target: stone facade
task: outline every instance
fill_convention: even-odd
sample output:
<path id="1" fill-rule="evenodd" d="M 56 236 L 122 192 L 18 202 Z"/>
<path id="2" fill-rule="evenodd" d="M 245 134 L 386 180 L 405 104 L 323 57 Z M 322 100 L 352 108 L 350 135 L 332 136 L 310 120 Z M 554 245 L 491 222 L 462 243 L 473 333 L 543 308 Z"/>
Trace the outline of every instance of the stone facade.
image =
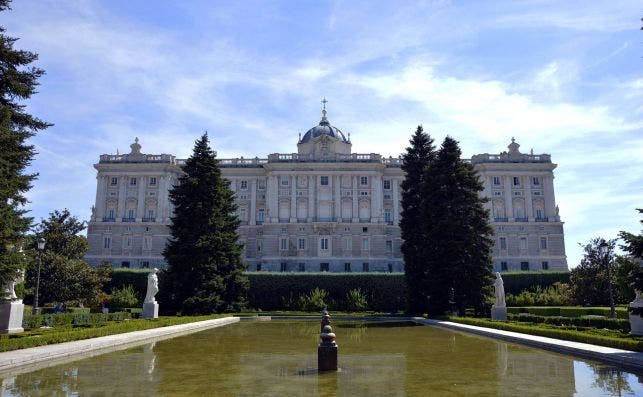
<path id="1" fill-rule="evenodd" d="M 378 154 L 356 154 L 351 152 L 352 142 L 340 130 L 330 125 L 324 108 L 321 122 L 299 139 L 297 154 L 270 154 L 267 159 L 222 159 L 219 164 L 236 196 L 241 224 L 239 231 L 249 271 L 318 271 L 351 272 L 372 271 L 403 272 L 399 223 L 400 203 L 400 184 L 404 178 L 400 158 L 385 158 Z M 162 251 L 169 236 L 169 224 L 172 210 L 167 191 L 178 179 L 183 161 L 170 154 L 153 155 L 141 154 L 138 139 L 131 146 L 131 153 L 123 155 L 101 155 L 97 168 L 97 193 L 88 230 L 89 250 L 87 258 L 92 265 L 108 262 L 115 266 L 144 267 L 164 267 Z M 562 227 L 554 202 L 552 164 L 548 155 L 521 155 L 514 143 L 508 154 L 474 156 L 472 160 L 485 182 L 485 194 L 492 199 L 487 206 L 494 211 L 492 221 L 498 233 L 497 244 L 494 250 L 494 268 L 498 271 L 520 269 L 539 270 L 546 265 L 548 269 L 566 269 Z M 520 205 L 503 204 L 507 196 L 520 201 Z M 495 184 L 497 176 L 502 179 L 500 185 Z M 513 185 L 514 178 L 519 178 L 519 185 Z"/>

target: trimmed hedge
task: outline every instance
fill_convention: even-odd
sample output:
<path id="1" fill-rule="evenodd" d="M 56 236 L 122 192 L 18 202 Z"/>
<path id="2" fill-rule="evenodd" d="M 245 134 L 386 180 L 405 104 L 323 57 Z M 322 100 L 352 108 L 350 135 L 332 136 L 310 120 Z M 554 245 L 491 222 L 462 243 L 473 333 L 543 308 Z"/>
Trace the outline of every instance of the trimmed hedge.
<path id="1" fill-rule="evenodd" d="M 111 294 L 115 288 L 121 289 L 131 284 L 137 297 L 142 302 L 145 297 L 147 286 L 147 276 L 149 272 L 149 269 L 139 269 L 117 268 L 113 268 L 111 274 L 111 279 L 103 286 L 103 290 L 108 293 Z M 163 276 L 164 272 L 159 272 L 158 275 L 160 279 Z M 159 278 L 159 285 L 161 281 Z"/>
<path id="2" fill-rule="evenodd" d="M 507 309 L 508 313 L 513 314 L 527 313 L 538 316 L 548 316 L 577 317 L 594 315 L 599 316 L 609 317 L 610 313 L 610 307 L 600 307 L 508 307 Z M 617 319 L 629 319 L 627 308 L 617 307 L 616 310 Z"/>
<path id="3" fill-rule="evenodd" d="M 541 323 L 559 326 L 568 326 L 585 327 L 611 329 L 619 330 L 626 333 L 630 331 L 630 325 L 628 320 L 622 319 L 616 319 L 597 317 L 573 317 L 551 316 L 542 316 L 526 313 L 522 313 L 518 314 L 509 314 L 508 319 L 512 321 L 535 323 Z"/>
<path id="4" fill-rule="evenodd" d="M 490 319 L 454 317 L 449 317 L 448 321 L 477 326 L 516 332 L 584 343 L 597 345 L 639 352 L 643 352 L 643 339 L 639 338 L 634 338 L 629 336 L 619 337 L 599 335 L 594 334 L 577 330 L 546 328 L 542 325 L 532 325 L 488 320 Z"/>
<path id="5" fill-rule="evenodd" d="M 570 272 L 547 271 L 533 272 L 521 271 L 523 272 L 505 272 L 501 273 L 504 283 L 504 289 L 506 293 L 517 295 L 524 290 L 533 290 L 538 284 L 543 290 L 557 282 L 564 283 L 569 283 L 570 279 Z"/>
<path id="6" fill-rule="evenodd" d="M 29 315 L 23 317 L 23 328 L 28 330 L 40 328 L 42 326 L 58 328 L 63 327 L 85 327 L 89 326 L 94 327 L 105 325 L 109 321 L 121 321 L 132 318 L 132 314 L 127 312 L 116 312 L 107 314 L 99 313 L 86 313 L 71 313 L 49 314 Z"/>

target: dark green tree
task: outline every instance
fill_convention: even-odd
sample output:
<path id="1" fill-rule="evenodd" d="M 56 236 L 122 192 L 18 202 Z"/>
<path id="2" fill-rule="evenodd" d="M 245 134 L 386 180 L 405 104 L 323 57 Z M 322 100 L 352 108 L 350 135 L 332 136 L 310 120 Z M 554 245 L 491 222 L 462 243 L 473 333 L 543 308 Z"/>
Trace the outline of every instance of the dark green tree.
<path id="1" fill-rule="evenodd" d="M 620 247 L 632 257 L 636 259 L 640 262 L 643 262 L 643 230 L 637 235 L 624 231 L 619 232 L 619 237 L 626 243 Z M 630 283 L 633 288 L 643 291 L 643 269 L 639 268 L 632 268 L 630 274 Z M 636 209 L 641 214 L 643 214 L 643 209 Z M 643 220 L 639 221 L 643 224 Z"/>
<path id="2" fill-rule="evenodd" d="M 420 255 L 425 264 L 427 273 L 424 286 L 428 299 L 428 312 L 433 315 L 442 314 L 451 309 L 456 309 L 460 314 L 464 314 L 465 309 L 471 307 L 478 313 L 483 312 L 492 282 L 491 252 L 493 231 L 489 223 L 489 212 L 483 207 L 487 199 L 478 195 L 483 189 L 483 185 L 472 165 L 462 160 L 458 142 L 450 137 L 446 137 L 434 160 L 425 170 L 422 182 L 422 202 L 421 215 L 423 244 Z"/>
<path id="3" fill-rule="evenodd" d="M 222 177 L 214 151 L 210 148 L 207 134 L 204 134 L 196 143 L 191 157 L 187 160 L 178 184 L 170 190 L 169 196 L 174 208 L 174 214 L 170 228 L 171 238 L 166 247 L 164 253 L 168 266 L 159 298 L 166 309 L 187 314 L 202 314 L 238 310 L 244 306 L 248 287 L 248 279 L 242 274 L 246 267 L 241 257 L 242 247 L 238 242 L 237 226 L 239 226 L 234 199 L 227 180 Z"/>
<path id="4" fill-rule="evenodd" d="M 44 238 L 46 242 L 42 257 L 39 291 L 39 303 L 43 304 L 55 302 L 75 302 L 95 306 L 99 304 L 103 296 L 102 290 L 103 284 L 109 281 L 109 271 L 105 268 L 91 268 L 84 259 L 88 246 L 86 237 L 78 234 L 85 229 L 85 223 L 80 221 L 66 209 L 62 211 L 54 211 L 37 226 L 36 239 Z M 26 285 L 32 297 L 35 292 L 38 264 L 34 241 L 34 246 L 29 252 L 32 257 L 32 264 L 27 270 Z"/>
<path id="5" fill-rule="evenodd" d="M 37 174 L 30 174 L 25 172 L 35 154 L 34 146 L 26 143 L 37 132 L 51 125 L 26 113 L 24 101 L 30 98 L 36 91 L 38 80 L 44 73 L 42 69 L 27 66 L 37 59 L 37 54 L 12 48 L 18 39 L 6 35 L 4 27 L 0 26 L 0 232 L 0 285 L 15 277 L 17 271 L 26 267 L 25 256 L 18 252 L 33 219 L 27 216 L 24 207 L 27 201 L 24 193 L 28 191 Z M 0 0 L 0 12 L 8 10 L 10 1 Z"/>
<path id="6" fill-rule="evenodd" d="M 591 239 L 587 244 L 582 245 L 584 254 L 579 265 L 570 271 L 570 283 L 572 290 L 572 295 L 576 305 L 608 305 L 610 301 L 609 298 L 609 289 L 608 266 L 613 285 L 616 285 L 616 276 L 618 272 L 614 258 L 614 251 L 616 243 L 615 239 L 606 240 L 600 237 Z M 601 245 L 606 245 L 606 253 L 601 252 Z"/>
<path id="7" fill-rule="evenodd" d="M 426 274 L 425 264 L 419 254 L 421 248 L 425 243 L 422 234 L 422 228 L 420 214 L 422 199 L 421 189 L 423 174 L 428 165 L 435 159 L 433 140 L 428 134 L 424 132 L 422 126 L 418 126 L 410 140 L 410 144 L 402 158 L 403 162 L 401 167 L 406 176 L 401 185 L 401 217 L 399 222 L 402 240 L 401 249 L 404 261 L 408 295 L 408 312 L 413 313 L 425 313 L 427 308 L 427 297 L 423 287 Z"/>

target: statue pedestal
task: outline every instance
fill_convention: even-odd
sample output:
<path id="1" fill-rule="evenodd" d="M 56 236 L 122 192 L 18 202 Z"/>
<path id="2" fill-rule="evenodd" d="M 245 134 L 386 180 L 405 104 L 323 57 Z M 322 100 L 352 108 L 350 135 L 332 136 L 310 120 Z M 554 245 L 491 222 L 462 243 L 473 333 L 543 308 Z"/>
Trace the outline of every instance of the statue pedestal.
<path id="1" fill-rule="evenodd" d="M 643 315 L 629 313 L 629 320 L 631 329 L 630 333 L 633 335 L 643 335 Z M 637 299 L 629 304 L 629 308 L 636 308 L 643 311 L 643 299 Z"/>
<path id="2" fill-rule="evenodd" d="M 143 306 L 143 310 L 141 316 L 141 318 L 149 319 L 154 318 L 158 318 L 158 310 L 159 306 L 157 302 L 146 302 Z"/>
<path id="3" fill-rule="evenodd" d="M 1 303 L 0 304 L 0 333 L 16 333 L 23 332 L 22 324 L 24 311 L 24 305 L 19 301 L 14 301 L 12 302 L 6 301 Z"/>
<path id="4" fill-rule="evenodd" d="M 501 307 L 496 307 L 494 304 L 491 309 L 491 319 L 494 320 L 506 321 L 507 319 L 507 308 L 503 306 Z"/>

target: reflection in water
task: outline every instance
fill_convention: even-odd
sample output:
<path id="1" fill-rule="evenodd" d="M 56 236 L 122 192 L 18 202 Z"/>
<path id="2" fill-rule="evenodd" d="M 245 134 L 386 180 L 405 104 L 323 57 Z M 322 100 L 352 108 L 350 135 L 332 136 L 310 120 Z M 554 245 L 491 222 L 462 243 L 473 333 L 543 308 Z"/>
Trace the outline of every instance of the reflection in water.
<path id="1" fill-rule="evenodd" d="M 64 364 L 21 375 L 8 375 L 2 379 L 2 395 L 7 396 L 50 395 L 152 395 L 291 396 L 412 396 L 439 395 L 540 396 L 643 395 L 640 381 L 632 374 L 613 367 L 578 360 L 567 356 L 436 328 L 412 326 L 371 326 L 367 323 L 334 323 L 339 343 L 339 372 L 316 374 L 316 349 L 319 331 L 317 322 L 274 321 L 270 322 L 241 323 Z"/>

